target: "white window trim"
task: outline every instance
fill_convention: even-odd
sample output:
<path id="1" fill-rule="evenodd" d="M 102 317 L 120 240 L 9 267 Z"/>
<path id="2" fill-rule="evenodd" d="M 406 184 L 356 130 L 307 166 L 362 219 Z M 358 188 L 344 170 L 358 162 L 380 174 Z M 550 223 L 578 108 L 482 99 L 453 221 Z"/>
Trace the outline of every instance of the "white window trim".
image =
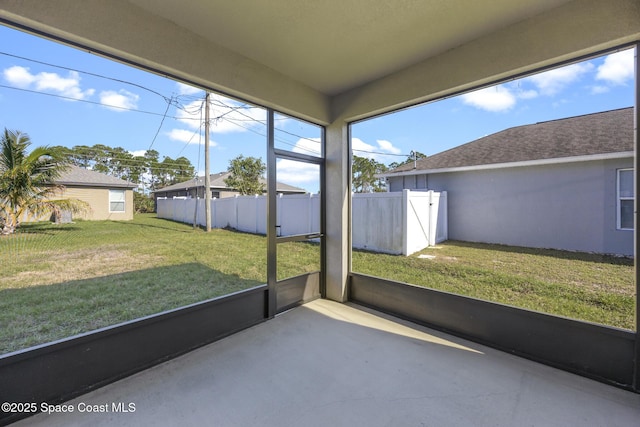
<path id="1" fill-rule="evenodd" d="M 122 189 L 109 189 L 109 202 L 108 200 L 109 206 L 109 213 L 126 213 L 126 190 Z M 124 201 L 123 209 L 121 210 L 112 210 L 111 206 L 113 201 L 118 202 Z M 112 196 L 113 192 L 122 192 L 123 198 L 123 200 L 112 200 Z"/>
<path id="2" fill-rule="evenodd" d="M 621 225 L 621 201 L 626 200 L 635 200 L 635 172 L 633 180 L 634 186 L 634 197 L 621 197 L 620 192 L 620 176 L 621 172 L 626 171 L 634 171 L 634 168 L 623 168 L 621 169 L 617 169 L 616 174 L 616 226 L 617 230 L 629 231 L 633 231 L 634 228 L 623 228 Z"/>

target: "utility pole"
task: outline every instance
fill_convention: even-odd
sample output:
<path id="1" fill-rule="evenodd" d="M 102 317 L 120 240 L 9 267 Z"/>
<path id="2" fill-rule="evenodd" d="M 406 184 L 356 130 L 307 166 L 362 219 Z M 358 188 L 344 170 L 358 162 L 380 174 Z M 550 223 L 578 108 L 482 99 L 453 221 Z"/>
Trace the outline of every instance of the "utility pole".
<path id="1" fill-rule="evenodd" d="M 206 91 L 205 102 L 205 174 L 204 178 L 205 200 L 206 233 L 211 231 L 211 191 L 210 168 L 209 143 L 210 111 L 210 93 Z"/>

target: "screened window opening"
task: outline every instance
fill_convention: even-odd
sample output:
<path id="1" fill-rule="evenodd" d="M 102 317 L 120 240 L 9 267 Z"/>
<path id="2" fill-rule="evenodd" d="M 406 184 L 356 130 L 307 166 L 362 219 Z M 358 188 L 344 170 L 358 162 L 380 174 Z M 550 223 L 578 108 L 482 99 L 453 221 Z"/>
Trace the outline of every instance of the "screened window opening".
<path id="1" fill-rule="evenodd" d="M 355 123 L 351 125 L 352 175 L 352 272 L 563 317 L 631 330 L 637 329 L 635 267 L 635 187 L 636 93 L 634 49 L 623 49 L 520 78 Z M 603 77 L 614 62 L 625 70 L 624 84 Z M 560 77 L 573 75 L 571 82 Z"/>
<path id="2" fill-rule="evenodd" d="M 31 136 L 29 150 L 47 144 L 59 151 L 62 165 L 68 166 L 56 180 L 42 184 L 59 187 L 54 194 L 42 194 L 38 215 L 28 214 L 11 235 L 0 236 L 0 253 L 8 255 L 3 258 L 3 278 L 0 282 L 0 354 L 5 354 L 160 313 L 260 286 L 267 282 L 266 253 L 266 206 L 264 164 L 267 146 L 266 109 L 233 99 L 24 33 L 0 26 L 0 37 L 16 48 L 21 58 L 0 58 L 2 69 L 19 69 L 52 79 L 68 79 L 67 74 L 45 62 L 48 55 L 55 55 L 68 69 L 85 69 L 72 79 L 88 93 L 119 93 L 125 106 L 139 104 L 140 110 L 124 108 L 115 113 L 112 106 L 121 102 L 100 100 L 102 108 L 90 108 L 34 86 L 29 95 L 16 90 L 2 92 L 2 102 L 12 106 L 12 114 L 4 118 L 8 129 L 19 127 L 20 117 L 34 116 L 33 105 L 60 116 L 43 127 L 36 121 L 19 130 Z M 289 142 L 302 126 L 284 118 L 277 123 Z M 82 125 L 92 130 L 68 133 L 69 127 Z M 208 190 L 213 198 L 208 208 L 204 197 Z M 60 221 L 56 216 L 54 206 L 65 214 Z M 319 132 L 302 134 L 306 138 L 317 138 Z M 209 165 L 205 167 L 206 147 L 210 150 Z M 211 220 L 211 233 L 206 231 L 208 213 Z M 92 131 L 91 145 L 86 145 L 86 135 Z M 237 163 L 239 172 L 232 174 L 229 169 Z M 204 176 L 211 177 L 207 190 Z M 6 85 L 20 89 L 15 81 Z M 48 203 L 51 196 L 57 203 Z M 119 76 L 117 84 L 111 77 Z"/>

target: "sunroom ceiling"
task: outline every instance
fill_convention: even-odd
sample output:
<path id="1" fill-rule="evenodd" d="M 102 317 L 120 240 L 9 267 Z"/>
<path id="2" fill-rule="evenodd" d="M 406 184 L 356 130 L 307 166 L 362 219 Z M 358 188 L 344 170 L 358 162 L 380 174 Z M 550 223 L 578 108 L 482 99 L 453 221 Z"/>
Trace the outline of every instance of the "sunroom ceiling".
<path id="1" fill-rule="evenodd" d="M 210 41 L 266 66 L 325 94 L 334 95 L 397 71 L 482 36 L 560 5 L 569 0 L 495 0 L 489 1 L 467 0 L 397 0 L 393 1 L 349 0 L 299 1 L 281 0 L 260 1 L 250 0 L 218 1 L 130 0 L 133 4 L 189 30 Z"/>

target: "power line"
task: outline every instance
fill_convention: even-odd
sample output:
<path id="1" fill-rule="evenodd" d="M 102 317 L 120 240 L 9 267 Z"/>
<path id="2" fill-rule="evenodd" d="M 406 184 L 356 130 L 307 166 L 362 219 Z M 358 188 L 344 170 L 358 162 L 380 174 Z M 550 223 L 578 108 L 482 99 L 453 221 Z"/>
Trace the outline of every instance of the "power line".
<path id="1" fill-rule="evenodd" d="M 77 165 L 77 166 L 85 168 L 91 167 L 93 170 L 97 165 L 99 168 L 103 166 L 107 169 L 130 168 L 134 168 L 154 170 L 166 170 L 164 171 L 182 169 L 186 166 L 195 167 L 189 163 L 189 165 L 187 165 L 173 164 L 175 165 L 158 163 L 158 165 L 152 166 L 153 165 L 140 164 L 124 162 L 119 162 L 116 164 L 111 164 L 108 166 L 99 162 L 95 162 L 93 165 L 89 164 L 85 165 Z"/>
<path id="2" fill-rule="evenodd" d="M 315 143 L 319 143 L 321 142 L 310 138 L 295 134 L 291 132 L 286 131 L 283 129 L 276 128 L 275 130 L 281 132 L 294 136 L 298 138 L 310 141 Z M 249 116 L 241 111 L 237 111 L 239 114 L 247 118 L 251 121 L 254 121 L 261 124 L 262 125 L 266 125 L 266 121 L 264 121 L 258 120 L 250 116 Z M 226 105 L 224 107 L 231 108 L 230 106 Z M 310 150 L 305 150 L 308 151 L 312 151 Z"/>
<path id="3" fill-rule="evenodd" d="M 408 157 L 412 155 L 410 154 L 398 154 L 379 152 L 371 151 L 355 149 L 352 149 L 352 151 L 357 152 L 361 152 L 371 154 L 375 154 L 389 156 Z"/>
<path id="4" fill-rule="evenodd" d="M 319 155 L 318 151 L 317 151 L 303 147 L 297 146 L 297 145 L 281 139 L 279 138 L 275 138 L 274 136 L 274 139 L 284 144 L 301 150 L 306 151 L 315 155 Z M 253 129 L 249 127 L 241 125 L 237 123 L 233 123 L 234 121 L 235 120 L 231 119 L 226 118 L 225 120 L 232 122 L 232 123 L 249 131 L 257 134 L 266 138 L 268 136 L 267 135 Z"/>
<path id="5" fill-rule="evenodd" d="M 158 128 L 147 151 L 151 150 L 152 147 L 155 142 L 158 135 L 161 129 L 165 119 L 167 116 L 168 111 L 171 105 L 173 98 L 167 102 L 167 106 Z"/>
<path id="6" fill-rule="evenodd" d="M 43 92 L 3 85 L 0 84 L 0 87 L 10 89 L 74 101 L 83 102 L 95 105 L 112 108 L 158 116 L 162 116 L 162 121 L 151 144 L 150 149 L 156 139 L 163 122 L 167 118 L 178 120 L 195 120 L 202 121 L 201 118 L 193 118 L 169 116 L 167 114 L 169 108 L 172 103 L 167 103 L 167 108 L 163 114 L 102 103 Z M 211 120 L 225 120 L 237 126 L 257 134 L 266 138 L 266 135 L 246 126 L 241 125 L 239 122 L 255 122 L 266 126 L 266 122 L 253 118 L 243 113 L 236 108 L 225 104 L 219 104 L 219 107 L 223 105 L 231 110 Z M 411 154 L 396 154 L 354 149 L 351 151 L 358 152 L 390 156 L 408 157 Z M 280 138 L 276 138 L 276 140 L 286 145 L 318 155 L 317 151 L 298 146 Z M 303 139 L 311 141 L 315 143 L 321 143 L 319 141 L 280 129 L 275 130 Z M 248 120 L 232 119 L 224 116 L 230 113 L 234 111 L 248 118 Z"/>
<path id="7" fill-rule="evenodd" d="M 198 118 L 194 118 L 170 116 L 166 114 L 171 103 L 167 103 L 167 110 L 163 113 L 158 113 L 102 103 L 88 100 L 74 98 L 61 95 L 9 86 L 0 84 L 0 88 L 5 88 L 58 98 L 73 101 L 83 102 L 104 107 L 113 108 L 163 117 L 160 128 L 164 119 L 169 118 L 177 120 L 202 120 Z M 234 110 L 248 118 L 247 122 L 255 122 L 266 126 L 266 123 L 241 113 L 238 108 L 229 106 L 225 104 L 219 104 L 219 107 L 223 105 L 230 110 L 211 120 L 225 120 L 237 126 L 253 132 L 259 135 L 267 137 L 266 135 L 238 123 L 237 122 L 242 120 L 223 117 Z M 278 130 L 296 137 L 318 143 L 318 141 L 278 129 Z M 297 147 L 300 149 L 317 155 L 316 151 L 307 149 L 303 147 Z M 276 139 L 281 142 L 292 147 L 296 147 L 296 145 L 287 142 L 281 139 Z M 160 127 L 153 140 L 154 142 L 157 137 Z M 195 112 L 192 113 L 185 110 L 184 111 L 190 114 L 195 114 Z"/>
<path id="8" fill-rule="evenodd" d="M 0 84 L 0 88 L 4 88 L 9 89 L 53 97 L 73 101 L 82 102 L 105 107 L 147 114 L 152 115 L 160 116 L 164 116 L 164 114 L 136 109 L 114 105 L 106 104 L 99 102 L 82 99 L 75 98 L 62 95 L 55 94 L 44 92 L 21 88 L 14 87 Z M 196 120 L 198 119 L 182 118 L 171 116 L 166 117 L 178 120 Z"/>
<path id="9" fill-rule="evenodd" d="M 391 156 L 404 157 L 408 157 L 412 154 L 398 154 L 354 149 L 351 151 L 355 151 L 363 153 Z M 321 144 L 321 141 L 306 137 L 278 128 L 274 130 L 299 138 L 299 139 L 306 140 L 316 143 Z M 317 151 L 296 145 L 280 138 L 274 138 L 282 143 L 307 152 L 318 155 Z M 241 121 L 240 119 L 232 118 L 226 118 L 224 119 L 238 126 L 258 134 L 265 137 L 267 136 L 248 127 L 240 125 L 237 121 Z M 258 123 L 262 125 L 266 125 L 266 121 L 262 121 L 249 116 L 238 110 L 237 112 L 248 119 L 246 121 Z M 228 108 L 234 108 L 219 101 L 218 100 L 218 105 Z"/>
<path id="10" fill-rule="evenodd" d="M 188 111 L 184 106 L 177 104 L 177 97 L 168 97 L 154 90 L 139 84 L 124 80 L 106 76 L 100 74 L 54 64 L 0 51 L 0 54 L 11 57 L 56 68 L 63 69 L 134 86 L 162 97 L 167 103 L 167 108 L 162 116 L 162 120 L 149 148 L 150 150 L 157 137 L 171 105 L 176 101 L 176 107 L 189 114 L 196 114 Z M 230 110 L 212 120 L 222 120 L 226 115 L 235 111 L 244 116 L 250 121 L 266 125 L 266 121 L 259 120 L 247 115 L 240 111 L 240 109 L 262 109 L 262 107 L 253 106 L 245 104 L 235 107 L 233 107 L 217 99 L 215 99 L 210 102 L 215 105 L 229 109 Z M 57 97 L 64 99 L 73 100 L 95 104 L 107 107 L 148 114 L 157 115 L 161 114 L 118 106 L 110 105 L 58 95 L 1 85 L 2 87 Z M 373 154 L 389 156 L 407 157 L 411 154 L 396 154 L 353 149 L 352 151 Z M 282 129 L 275 129 L 276 131 L 285 133 L 295 137 L 317 143 L 322 143 L 311 138 L 304 137 Z M 199 96 L 183 94 L 178 96 L 183 98 L 197 100 L 203 98 Z M 239 125 L 233 121 L 240 121 L 240 119 L 227 119 L 226 120 L 248 130 L 248 128 Z M 188 118 L 168 117 L 178 120 L 196 120 Z M 315 154 L 317 152 L 301 147 L 297 147 L 298 148 Z M 297 146 L 281 140 L 279 141 L 294 147 Z M 202 112 L 202 103 L 198 110 Z"/>
<path id="11" fill-rule="evenodd" d="M 3 55 L 19 59 L 52 67 L 80 73 L 117 82 L 126 84 L 137 87 L 144 90 L 162 97 L 165 101 L 169 102 L 169 98 L 158 92 L 154 90 L 139 84 L 127 81 L 120 79 L 110 77 L 95 73 L 72 68 L 45 62 L 12 54 L 5 52 L 0 52 L 1 55 Z"/>
<path id="12" fill-rule="evenodd" d="M 150 145 L 149 150 L 152 147 L 166 118 L 170 118 L 176 120 L 202 120 L 197 118 L 171 116 L 167 115 L 170 106 L 174 105 L 179 109 L 189 114 L 195 115 L 196 111 L 188 111 L 186 107 L 177 103 L 177 97 L 167 97 L 156 91 L 142 85 L 127 81 L 77 69 L 49 63 L 11 54 L 4 52 L 0 52 L 0 55 L 8 56 L 44 65 L 76 72 L 134 86 L 158 95 L 167 102 L 167 107 L 164 113 L 159 113 L 82 99 L 44 92 L 10 86 L 0 84 L 0 88 L 4 88 L 36 94 L 49 96 L 72 101 L 82 102 L 125 111 L 136 112 L 151 115 L 161 116 L 162 118 L 160 125 Z M 258 123 L 262 125 L 266 125 L 266 121 L 259 120 L 244 113 L 240 110 L 262 109 L 259 107 L 246 105 L 246 104 L 234 107 L 227 104 L 215 98 L 211 103 L 230 110 L 211 120 L 226 120 L 231 123 L 262 136 L 266 135 L 238 123 L 242 121 Z M 389 156 L 407 157 L 411 154 L 397 154 L 354 149 L 352 151 L 357 152 Z M 277 127 L 275 130 L 298 138 L 316 143 L 322 143 L 319 141 L 293 133 Z M 276 139 L 282 143 L 317 155 L 317 151 L 298 146 L 281 139 Z M 236 112 L 241 115 L 247 118 L 246 120 L 224 117 L 232 112 Z M 190 97 L 187 95 L 179 95 L 179 97 Z M 194 97 L 192 99 L 201 99 L 201 97 Z M 202 111 L 202 104 L 198 110 Z M 287 120 L 284 117 L 280 120 Z"/>
<path id="13" fill-rule="evenodd" d="M 176 157 L 179 157 L 185 149 L 186 147 L 190 145 L 191 142 L 196 134 L 200 135 L 202 128 L 202 123 L 198 129 L 199 130 L 194 131 L 191 137 L 184 145 L 177 155 Z M 200 145 L 200 141 L 199 140 L 198 145 Z"/>
<path id="14" fill-rule="evenodd" d="M 283 129 L 276 128 L 273 130 L 284 133 L 297 137 L 301 139 L 307 140 L 312 142 L 320 144 L 322 142 L 311 138 L 305 137 L 283 130 Z"/>
<path id="15" fill-rule="evenodd" d="M 177 99 L 188 101 L 191 100 L 191 101 L 200 100 L 204 98 L 200 95 L 183 94 L 179 94 L 178 96 L 177 94 Z"/>
<path id="16" fill-rule="evenodd" d="M 264 108 L 263 107 L 259 107 L 246 104 L 247 103 L 241 104 L 237 107 L 232 107 L 222 101 L 218 99 L 212 99 L 211 104 L 227 108 L 233 108 L 249 110 L 256 109 L 260 110 L 264 110 Z"/>
<path id="17" fill-rule="evenodd" d="M 379 155 L 403 157 L 408 157 L 412 154 L 400 154 L 388 153 L 364 150 L 352 149 L 352 151 L 370 154 L 375 154 Z M 321 142 L 314 139 L 302 136 L 279 128 L 275 128 L 275 131 L 281 132 L 298 138 L 320 144 Z M 314 154 L 318 154 L 317 151 L 298 146 L 287 141 L 277 138 L 275 139 L 285 144 Z M 245 114 L 240 111 L 237 112 L 242 115 L 248 119 L 247 121 L 251 121 L 266 125 L 266 121 L 262 121 L 254 118 Z M 231 122 L 240 121 L 239 119 L 230 119 L 225 119 Z M 248 130 L 253 130 L 249 128 L 242 126 L 237 123 L 233 123 Z M 229 106 L 221 103 L 223 107 L 224 106 L 228 108 L 233 108 Z M 254 132 L 262 136 L 267 136 L 258 132 Z"/>
<path id="18" fill-rule="evenodd" d="M 122 152 L 112 148 L 111 150 L 97 149 L 111 156 L 106 160 L 109 161 L 114 160 L 120 162 L 135 163 L 144 164 L 148 163 L 149 159 L 147 159 L 142 156 L 133 156 L 129 158 L 118 158 L 117 156 L 124 154 L 132 154 L 126 150 Z M 97 162 L 101 159 L 96 159 L 93 155 L 93 147 L 82 147 L 76 146 L 72 148 L 68 148 L 70 155 L 86 159 L 92 161 Z M 171 166 L 181 166 L 181 163 L 170 162 L 163 164 Z M 163 160 L 158 162 L 159 164 L 165 161 Z M 170 157 L 164 156 L 165 159 Z"/>
<path id="19" fill-rule="evenodd" d="M 177 97 L 168 97 L 160 93 L 145 86 L 136 83 L 70 67 L 63 66 L 33 59 L 0 51 L 0 54 L 11 57 L 47 66 L 80 73 L 137 87 L 157 95 L 164 99 L 167 103 L 167 108 L 163 114 L 97 102 L 83 99 L 79 99 L 50 93 L 3 85 L 0 85 L 0 87 L 32 93 L 50 96 L 68 100 L 77 101 L 128 111 L 137 112 L 146 114 L 162 116 L 160 125 L 150 145 L 149 150 L 151 149 L 156 140 L 164 121 L 167 117 L 178 120 L 196 120 L 195 118 L 168 116 L 167 114 L 171 105 L 176 105 L 176 108 L 189 114 L 195 115 L 196 111 L 190 111 L 184 106 L 177 103 Z M 266 123 L 245 114 L 240 110 L 262 109 L 263 108 L 244 104 L 237 106 L 231 106 L 217 99 L 213 99 L 211 103 L 220 107 L 227 108 L 228 111 L 213 119 L 215 121 L 224 120 L 249 130 L 249 128 L 243 126 L 224 116 L 235 112 L 247 118 L 247 121 L 256 122 L 265 125 Z M 296 137 L 318 143 L 319 141 L 297 135 L 279 128 L 278 131 L 289 134 Z M 202 97 L 183 94 L 178 97 L 194 100 L 202 99 Z M 303 150 L 316 154 L 315 151 L 306 149 L 303 147 L 297 147 Z M 285 144 L 295 147 L 296 146 L 281 140 Z M 202 112 L 202 103 L 198 111 Z M 237 122 L 241 119 L 235 119 Z M 262 136 L 267 136 L 262 134 L 258 133 Z"/>
<path id="20" fill-rule="evenodd" d="M 149 173 L 151 169 L 155 172 L 176 172 L 178 168 L 164 167 L 154 167 L 152 168 L 144 168 L 144 170 L 139 170 L 140 174 Z M 124 172 L 129 172 L 129 174 L 114 174 L 115 170 L 111 170 L 105 171 L 113 176 L 117 176 L 119 177 L 130 174 L 136 172 L 131 170 L 127 170 L 132 166 L 123 165 Z M 98 171 L 93 166 L 90 170 L 88 167 L 78 166 L 88 170 Z M 194 170 L 195 172 L 195 167 Z"/>
<path id="21" fill-rule="evenodd" d="M 44 92 L 4 85 L 0 85 L 1 88 L 9 89 L 53 97 L 67 100 L 87 103 L 100 106 L 158 116 L 162 117 L 161 125 L 153 139 L 151 146 L 154 143 L 164 120 L 167 118 L 178 120 L 202 120 L 196 118 L 169 116 L 167 114 L 170 105 L 174 105 L 182 111 L 194 115 L 197 113 L 189 111 L 184 107 L 174 103 L 174 98 L 168 98 L 154 91 L 149 89 L 151 92 L 155 93 L 164 98 L 167 103 L 167 110 L 163 113 L 158 113 L 114 105 L 93 101 Z M 254 118 L 243 113 L 240 109 L 255 109 L 261 107 L 256 107 L 243 105 L 234 107 L 224 103 L 218 100 L 214 100 L 217 106 L 226 108 L 230 110 L 211 120 L 226 120 L 231 123 L 247 130 L 253 131 L 254 130 L 236 123 L 243 119 L 232 119 L 223 117 L 235 111 L 248 119 L 247 122 L 254 122 L 262 125 L 266 125 L 266 121 L 262 121 Z M 39 61 L 33 60 L 32 61 L 46 65 L 93 75 L 107 79 L 127 83 L 131 83 L 125 81 L 78 70 L 72 68 L 59 66 Z M 276 129 L 279 131 L 302 139 L 311 141 L 315 143 L 320 143 L 319 141 L 289 132 L 282 129 Z M 303 150 L 317 155 L 316 151 L 307 149 L 303 147 L 296 147 Z M 281 142 L 292 147 L 297 146 L 281 139 L 277 139 Z M 0 52 L 2 54 L 28 60 L 30 59 Z M 253 132 L 266 137 L 266 135 L 258 132 Z M 202 106 L 199 109 L 201 112 Z M 133 85 L 140 86 L 132 83 Z"/>
<path id="22" fill-rule="evenodd" d="M 248 115 L 239 110 L 220 101 L 216 100 L 218 106 L 222 106 L 226 108 L 233 109 L 239 114 L 247 118 L 246 121 L 258 123 L 266 126 L 266 121 L 262 121 Z M 225 118 L 223 119 L 239 127 L 243 128 L 266 138 L 266 135 L 259 132 L 249 127 L 241 125 L 236 121 L 244 121 L 244 120 L 232 118 Z M 306 151 L 315 155 L 319 154 L 317 151 L 303 147 L 298 146 L 280 138 L 274 138 L 278 141 L 286 145 L 288 145 L 301 150 Z M 282 132 L 296 137 L 300 139 L 308 140 L 315 143 L 322 143 L 316 140 L 299 135 L 280 129 L 275 129 Z M 253 108 L 260 108 L 258 107 L 250 107 L 246 109 Z"/>

